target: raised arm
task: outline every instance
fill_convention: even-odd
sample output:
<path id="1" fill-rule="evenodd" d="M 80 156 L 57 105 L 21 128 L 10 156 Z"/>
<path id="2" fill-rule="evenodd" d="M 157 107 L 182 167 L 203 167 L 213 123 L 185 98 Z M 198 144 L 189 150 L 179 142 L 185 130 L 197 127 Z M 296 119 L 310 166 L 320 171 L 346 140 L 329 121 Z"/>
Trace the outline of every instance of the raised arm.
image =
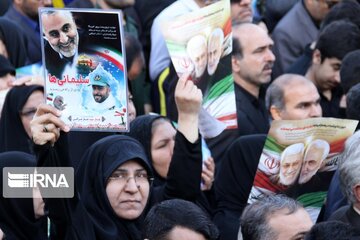
<path id="1" fill-rule="evenodd" d="M 201 183 L 202 163 L 202 159 L 200 135 L 198 129 L 198 116 L 202 99 L 202 92 L 194 85 L 192 81 L 188 80 L 188 75 L 183 75 L 178 81 L 175 91 L 175 98 L 179 114 L 178 131 L 175 137 L 175 143 L 174 150 L 166 181 L 164 199 L 175 198 L 179 198 L 191 201 L 195 201 L 199 198 L 201 191 L 200 187 Z"/>
<path id="2" fill-rule="evenodd" d="M 34 148 L 36 154 L 39 167 L 69 167 L 70 166 L 66 135 L 60 136 L 60 131 L 69 132 L 69 127 L 59 118 L 62 113 L 50 105 L 42 104 L 38 108 L 36 113 L 31 123 L 31 129 L 33 141 L 35 143 Z M 76 231 L 71 225 L 75 220 L 74 213 L 78 208 L 78 200 L 76 192 L 73 198 L 66 199 L 64 198 L 48 198 L 44 200 L 48 209 L 48 217 L 50 218 L 53 229 L 52 236 L 56 239 L 65 239 L 67 235 L 75 239 Z"/>
<path id="3" fill-rule="evenodd" d="M 199 116 L 200 109 L 202 102 L 202 92 L 193 82 L 189 80 L 189 74 L 184 74 L 178 81 L 177 85 L 175 89 L 175 99 L 178 111 L 178 129 L 185 137 L 189 142 L 193 143 L 198 140 L 199 134 L 198 128 Z"/>

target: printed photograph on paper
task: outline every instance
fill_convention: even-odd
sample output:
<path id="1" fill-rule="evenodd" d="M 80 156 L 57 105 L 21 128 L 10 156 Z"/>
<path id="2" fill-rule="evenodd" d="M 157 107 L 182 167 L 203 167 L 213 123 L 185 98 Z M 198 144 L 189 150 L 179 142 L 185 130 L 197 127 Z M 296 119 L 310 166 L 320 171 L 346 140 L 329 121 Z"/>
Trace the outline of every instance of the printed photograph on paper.
<path id="1" fill-rule="evenodd" d="M 179 16 L 169 21 L 164 22 L 161 27 L 171 59 L 178 76 L 180 76 L 184 73 L 191 73 L 191 79 L 202 91 L 204 97 L 203 108 L 212 116 L 224 124 L 226 128 L 237 128 L 235 97 L 231 65 L 232 37 L 230 7 L 230 1 L 222 0 L 200 9 Z"/>
<path id="2" fill-rule="evenodd" d="M 252 189 L 247 203 L 251 203 L 265 195 L 283 193 L 301 202 L 314 220 L 316 220 L 326 197 L 327 191 L 333 175 L 338 166 L 340 154 L 342 153 L 346 139 L 352 135 L 356 128 L 358 121 L 352 120 L 329 118 L 315 118 L 303 120 L 287 120 L 273 121 L 260 158 Z"/>
<path id="3" fill-rule="evenodd" d="M 42 48 L 46 97 L 46 102 L 62 111 L 61 119 L 73 130 L 88 131 L 128 131 L 127 88 L 122 22 L 122 16 L 120 11 L 110 11 L 79 9 L 40 8 L 39 13 L 42 35 Z"/>

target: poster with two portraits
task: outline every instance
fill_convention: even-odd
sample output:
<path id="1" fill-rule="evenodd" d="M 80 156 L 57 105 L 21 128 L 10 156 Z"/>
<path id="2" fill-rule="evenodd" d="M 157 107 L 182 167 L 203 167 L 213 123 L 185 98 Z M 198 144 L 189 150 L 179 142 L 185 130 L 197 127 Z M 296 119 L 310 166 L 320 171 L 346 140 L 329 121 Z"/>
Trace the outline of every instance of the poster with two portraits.
<path id="1" fill-rule="evenodd" d="M 161 28 L 171 60 L 179 77 L 185 73 L 191 73 L 191 80 L 202 90 L 203 96 L 203 104 L 202 106 L 206 113 L 220 123 L 224 128 L 231 129 L 237 128 L 236 109 L 234 87 L 231 65 L 232 37 L 231 27 L 230 2 L 226 0 L 221 0 L 203 8 L 184 14 L 162 23 Z"/>
<path id="2" fill-rule="evenodd" d="M 356 128 L 358 121 L 353 120 L 329 118 L 312 118 L 303 120 L 281 120 L 272 122 L 259 162 L 252 189 L 249 196 L 248 203 L 252 203 L 258 199 L 267 195 L 279 193 L 283 193 L 298 200 L 310 214 L 314 222 L 315 222 L 326 197 L 327 191 L 334 172 L 337 168 L 339 164 L 346 139 L 352 135 Z"/>
<path id="3" fill-rule="evenodd" d="M 44 71 L 46 103 L 53 106 L 62 112 L 61 118 L 72 130 L 85 131 L 127 131 L 129 127 L 127 105 L 127 80 L 121 11 L 111 10 L 75 9 L 39 8 L 39 16 L 42 33 L 42 51 Z"/>

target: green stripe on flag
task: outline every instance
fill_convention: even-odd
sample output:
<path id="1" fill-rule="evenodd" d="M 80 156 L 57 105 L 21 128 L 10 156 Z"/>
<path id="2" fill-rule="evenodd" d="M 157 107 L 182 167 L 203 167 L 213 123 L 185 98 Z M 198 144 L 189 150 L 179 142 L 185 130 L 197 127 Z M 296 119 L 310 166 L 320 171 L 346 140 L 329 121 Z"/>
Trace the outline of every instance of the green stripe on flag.
<path id="1" fill-rule="evenodd" d="M 207 96 L 205 97 L 204 102 L 206 102 L 212 99 L 216 98 L 225 93 L 229 93 L 228 92 L 234 91 L 234 86 L 233 77 L 231 73 L 230 75 L 229 75 L 216 83 L 211 87 Z"/>
<path id="2" fill-rule="evenodd" d="M 325 199 L 327 195 L 327 191 L 319 191 L 321 192 L 317 192 L 307 193 L 302 195 L 297 198 L 297 202 L 298 201 L 303 204 L 304 207 L 308 207 L 308 206 L 321 208 L 324 203 Z"/>

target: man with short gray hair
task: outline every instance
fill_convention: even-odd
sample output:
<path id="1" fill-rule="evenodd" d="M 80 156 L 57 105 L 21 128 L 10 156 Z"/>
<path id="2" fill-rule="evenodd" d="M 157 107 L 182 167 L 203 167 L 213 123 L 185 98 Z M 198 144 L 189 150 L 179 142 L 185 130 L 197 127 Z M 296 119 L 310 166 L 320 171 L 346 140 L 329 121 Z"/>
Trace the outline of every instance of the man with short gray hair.
<path id="1" fill-rule="evenodd" d="M 343 192 L 346 196 L 350 204 L 339 209 L 333 213 L 329 220 L 336 220 L 351 224 L 353 226 L 359 229 L 360 227 L 360 147 L 359 149 L 360 141 L 360 131 L 357 131 L 354 135 L 349 138 L 346 142 L 344 151 L 342 155 L 342 161 L 339 169 L 340 175 L 340 185 Z"/>
<path id="2" fill-rule="evenodd" d="M 282 195 L 273 195 L 271 196 L 267 196 L 250 205 L 245 208 L 241 217 L 241 232 L 244 240 L 269 240 L 292 239 L 302 239 L 308 230 L 309 231 L 313 224 L 309 215 L 303 207 L 295 200 Z"/>
<path id="3" fill-rule="evenodd" d="M 320 104 L 320 96 L 314 84 L 308 79 L 300 75 L 294 74 L 283 74 L 272 82 L 266 92 L 266 107 L 269 111 L 273 120 L 296 120 L 317 117 L 322 117 L 322 110 Z"/>
<path id="4" fill-rule="evenodd" d="M 219 167 L 214 184 L 214 188 L 216 193 L 217 208 L 214 215 L 214 221 L 217 225 L 221 233 L 220 240 L 226 240 L 235 239 L 239 228 L 239 219 L 243 210 L 246 206 L 256 173 L 260 157 L 266 138 L 266 134 L 249 134 L 251 135 L 242 136 L 232 143 L 229 147 L 226 154 Z M 314 117 L 322 117 L 322 112 L 320 102 L 320 96 L 315 86 L 311 81 L 300 75 L 290 74 L 284 74 L 273 81 L 270 85 L 267 91 L 266 104 L 266 109 L 274 120 L 299 120 Z"/>

